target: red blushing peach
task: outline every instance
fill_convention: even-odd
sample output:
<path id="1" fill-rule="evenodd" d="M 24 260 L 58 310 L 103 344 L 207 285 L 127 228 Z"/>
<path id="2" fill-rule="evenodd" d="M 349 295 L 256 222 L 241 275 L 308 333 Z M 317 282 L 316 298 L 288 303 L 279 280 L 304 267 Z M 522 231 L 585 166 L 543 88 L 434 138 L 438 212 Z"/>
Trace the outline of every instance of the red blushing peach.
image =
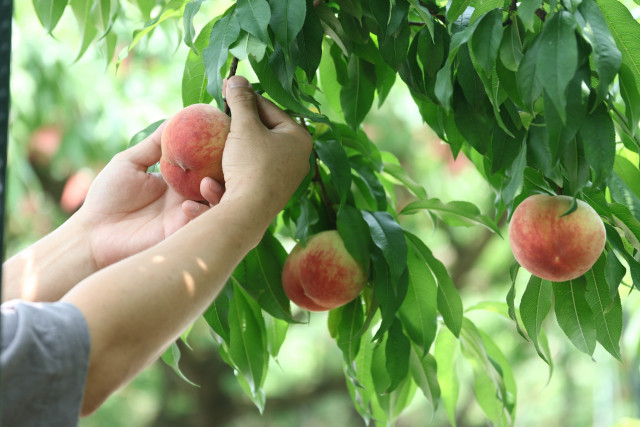
<path id="1" fill-rule="evenodd" d="M 577 210 L 565 216 L 572 203 L 572 198 L 567 196 L 533 195 L 524 200 L 513 213 L 509 227 L 509 237 L 512 253 L 521 266 L 534 275 L 550 281 L 560 282 L 574 279 L 582 275 L 590 269 L 602 253 L 606 240 L 606 234 L 603 222 L 593 208 L 583 201 L 579 199 Z"/>
<path id="2" fill-rule="evenodd" d="M 200 183 L 203 178 L 208 176 L 223 184 L 224 180 L 222 169 L 222 155 L 227 136 L 230 129 L 230 118 L 217 108 L 207 104 L 193 104 L 180 111 L 168 120 L 162 132 L 161 139 L 162 156 L 160 160 L 160 168 L 162 175 L 169 186 L 185 198 L 198 201 L 203 200 L 200 190 Z"/>
<path id="3" fill-rule="evenodd" d="M 285 291 L 291 300 L 299 306 L 311 311 L 326 311 L 343 305 L 355 299 L 361 292 L 367 281 L 367 277 L 363 268 L 351 255 L 345 248 L 343 240 L 336 230 L 329 230 L 317 234 L 308 239 L 306 246 L 297 245 L 292 251 L 285 262 L 282 278 Z"/>

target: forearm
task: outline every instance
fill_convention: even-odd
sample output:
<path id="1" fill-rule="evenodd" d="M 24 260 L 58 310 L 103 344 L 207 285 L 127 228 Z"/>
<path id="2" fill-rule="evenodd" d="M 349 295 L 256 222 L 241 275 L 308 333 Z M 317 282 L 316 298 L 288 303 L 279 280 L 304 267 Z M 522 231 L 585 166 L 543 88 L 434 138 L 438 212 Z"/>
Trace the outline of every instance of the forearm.
<path id="1" fill-rule="evenodd" d="M 78 306 L 86 317 L 92 341 L 91 356 L 83 412 L 89 413 L 98 407 L 107 396 L 126 383 L 149 364 L 199 316 L 204 312 L 224 285 L 238 263 L 259 240 L 267 225 L 265 221 L 253 221 L 242 205 L 229 203 L 219 205 L 195 220 L 158 245 L 104 269 L 83 281 L 63 299 Z"/>
<path id="2" fill-rule="evenodd" d="M 29 301 L 36 301 L 49 302 L 58 300 L 80 281 L 97 270 L 92 258 L 86 234 L 72 217 L 60 227 L 34 244 L 15 255 L 6 261 L 3 266 L 2 302 L 17 298 Z"/>

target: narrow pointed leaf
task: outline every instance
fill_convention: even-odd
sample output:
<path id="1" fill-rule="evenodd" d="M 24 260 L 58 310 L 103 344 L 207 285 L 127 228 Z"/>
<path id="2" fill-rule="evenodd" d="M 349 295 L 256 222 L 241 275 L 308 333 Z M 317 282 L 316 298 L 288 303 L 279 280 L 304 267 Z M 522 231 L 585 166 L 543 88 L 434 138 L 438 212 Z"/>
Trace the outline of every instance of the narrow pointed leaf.
<path id="1" fill-rule="evenodd" d="M 557 321 L 561 328 L 574 345 L 581 351 L 591 356 L 595 350 L 596 340 L 596 330 L 592 312 L 585 298 L 586 286 L 586 281 L 584 275 L 576 279 L 564 282 L 553 283 L 553 292 L 555 299 L 555 310 Z"/>
<path id="2" fill-rule="evenodd" d="M 620 351 L 620 340 L 622 331 L 623 317 L 621 303 L 618 294 L 612 299 L 610 295 L 605 273 L 605 267 L 606 261 L 602 255 L 590 270 L 585 274 L 587 282 L 586 299 L 593 313 L 597 335 L 597 340 L 612 356 L 621 361 L 622 359 Z"/>

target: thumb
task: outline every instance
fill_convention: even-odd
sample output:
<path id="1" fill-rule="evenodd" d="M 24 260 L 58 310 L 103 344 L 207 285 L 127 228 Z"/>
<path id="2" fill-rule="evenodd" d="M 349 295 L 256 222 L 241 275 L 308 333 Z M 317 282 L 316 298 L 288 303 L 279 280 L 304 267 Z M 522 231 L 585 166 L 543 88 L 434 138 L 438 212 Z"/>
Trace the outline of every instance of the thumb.
<path id="1" fill-rule="evenodd" d="M 256 94 L 247 79 L 241 76 L 233 76 L 227 80 L 225 87 L 225 96 L 232 115 L 231 129 L 241 130 L 247 126 L 255 126 L 256 123 L 261 123 L 257 107 Z"/>

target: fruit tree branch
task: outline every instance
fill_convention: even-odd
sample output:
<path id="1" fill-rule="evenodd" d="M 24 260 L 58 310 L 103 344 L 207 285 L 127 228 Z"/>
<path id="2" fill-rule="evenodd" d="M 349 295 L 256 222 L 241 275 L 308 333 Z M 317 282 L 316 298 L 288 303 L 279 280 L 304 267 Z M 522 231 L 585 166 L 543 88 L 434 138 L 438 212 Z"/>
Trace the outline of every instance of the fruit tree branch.
<path id="1" fill-rule="evenodd" d="M 235 75 L 237 71 L 238 62 L 239 62 L 238 58 L 234 56 L 231 63 L 229 73 L 227 79 Z M 224 100 L 224 108 L 225 112 L 228 116 L 232 115 L 228 104 L 226 98 Z"/>

